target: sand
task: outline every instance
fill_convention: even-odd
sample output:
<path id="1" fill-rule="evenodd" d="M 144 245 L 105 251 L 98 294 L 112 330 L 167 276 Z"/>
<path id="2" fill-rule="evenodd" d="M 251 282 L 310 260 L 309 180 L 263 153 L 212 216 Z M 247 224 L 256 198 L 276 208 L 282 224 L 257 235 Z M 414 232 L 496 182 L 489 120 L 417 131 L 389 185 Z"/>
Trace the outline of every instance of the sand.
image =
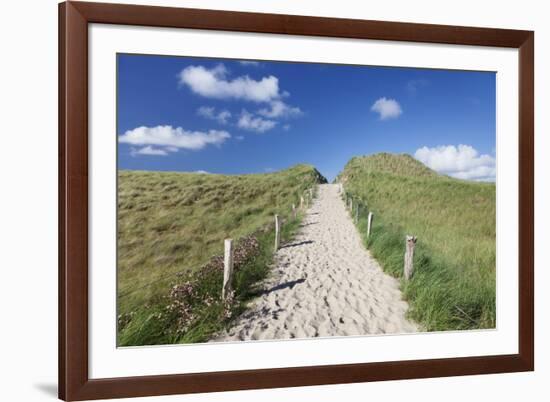
<path id="1" fill-rule="evenodd" d="M 250 303 L 246 312 L 237 318 L 233 327 L 212 340 L 216 342 L 222 341 L 280 339 L 415 332 L 419 328 L 405 317 L 408 305 L 402 298 L 398 280 L 384 273 L 378 263 L 365 248 L 348 212 L 339 194 L 337 185 L 319 185 L 317 197 L 307 211 L 298 235 L 291 243 L 282 246 L 275 255 L 274 264 L 270 277 L 262 284 L 263 290 L 260 296 Z"/>

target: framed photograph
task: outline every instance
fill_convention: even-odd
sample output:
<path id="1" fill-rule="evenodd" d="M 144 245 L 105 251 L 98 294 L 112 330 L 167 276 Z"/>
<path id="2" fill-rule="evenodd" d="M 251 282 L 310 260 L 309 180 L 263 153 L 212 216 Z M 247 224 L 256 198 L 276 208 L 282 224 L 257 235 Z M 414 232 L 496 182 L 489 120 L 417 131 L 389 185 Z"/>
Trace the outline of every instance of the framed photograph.
<path id="1" fill-rule="evenodd" d="M 65 401 L 526 371 L 534 370 L 533 228 L 534 32 L 526 31 L 67 1 L 59 5 L 59 397 Z"/>

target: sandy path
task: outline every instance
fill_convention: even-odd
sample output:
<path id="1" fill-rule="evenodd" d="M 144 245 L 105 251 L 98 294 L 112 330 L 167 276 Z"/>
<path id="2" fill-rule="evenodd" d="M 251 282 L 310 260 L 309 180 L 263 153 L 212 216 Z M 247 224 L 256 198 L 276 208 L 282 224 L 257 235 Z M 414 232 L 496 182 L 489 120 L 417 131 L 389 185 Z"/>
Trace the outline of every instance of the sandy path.
<path id="1" fill-rule="evenodd" d="M 248 309 L 228 332 L 218 337 L 214 341 L 273 339 L 413 332 L 418 328 L 404 317 L 409 304 L 403 301 L 397 280 L 385 274 L 377 262 L 363 246 L 359 235 L 338 193 L 337 185 L 320 185 L 317 197 L 305 216 L 300 232 L 293 242 L 282 247 L 276 254 L 271 277 L 264 282 L 262 295 L 252 301 Z"/>

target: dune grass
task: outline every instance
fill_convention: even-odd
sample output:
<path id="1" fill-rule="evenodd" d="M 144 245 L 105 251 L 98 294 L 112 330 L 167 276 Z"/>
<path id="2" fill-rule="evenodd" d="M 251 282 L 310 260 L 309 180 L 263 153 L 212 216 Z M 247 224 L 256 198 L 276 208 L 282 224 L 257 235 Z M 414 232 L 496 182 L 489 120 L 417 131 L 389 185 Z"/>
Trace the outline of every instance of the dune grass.
<path id="1" fill-rule="evenodd" d="M 235 268 L 233 283 L 234 295 L 230 303 L 222 300 L 220 294 L 224 270 L 216 269 L 192 272 L 170 282 L 170 287 L 165 294 L 161 293 L 146 305 L 135 310 L 131 315 L 131 320 L 119 327 L 118 345 L 125 346 L 160 345 L 165 344 L 206 342 L 215 334 L 229 327 L 233 319 L 245 311 L 247 302 L 258 295 L 261 289 L 257 284 L 268 275 L 274 251 L 274 232 L 259 230 L 253 238 L 257 245 L 257 251 L 241 265 Z M 288 242 L 298 230 L 301 220 L 301 215 L 295 219 L 287 220 L 281 229 L 281 242 Z M 185 292 L 191 286 L 191 292 L 183 295 L 173 291 L 180 288 Z M 182 308 L 191 311 L 191 314 L 182 314 Z"/>
<path id="2" fill-rule="evenodd" d="M 496 289 L 496 226 L 495 185 L 491 183 L 478 183 L 459 180 L 437 174 L 408 155 L 377 154 L 372 156 L 352 158 L 338 178 L 356 203 L 362 201 L 374 215 L 374 224 L 370 239 L 366 239 L 366 214 L 362 214 L 358 226 L 368 247 L 387 272 L 396 277 L 402 276 L 406 234 L 418 236 L 414 259 L 415 274 L 411 281 L 402 283 L 404 294 L 410 305 L 409 316 L 429 331 L 494 328 L 496 323 L 495 293 Z"/>
<path id="3" fill-rule="evenodd" d="M 299 200 L 304 191 L 325 179 L 312 166 L 300 165 L 275 173 L 232 176 L 191 173 L 119 171 L 118 228 L 118 290 L 117 305 L 119 317 L 119 345 L 136 345 L 202 341 L 225 324 L 218 313 L 227 307 L 218 301 L 222 280 L 217 271 L 205 279 L 197 291 L 211 293 L 214 300 L 210 306 L 195 306 L 193 325 L 184 332 L 176 328 L 176 315 L 166 313 L 168 297 L 173 286 L 194 276 L 200 268 L 215 256 L 223 253 L 223 240 L 227 238 L 240 239 L 255 232 L 259 244 L 257 253 L 240 269 L 235 278 L 237 304 L 231 307 L 232 314 L 249 294 L 254 283 L 266 274 L 272 254 L 273 233 L 259 230 L 273 221 L 273 215 L 290 216 L 292 203 L 299 205 Z M 297 221 L 283 226 L 283 240 L 292 236 Z"/>

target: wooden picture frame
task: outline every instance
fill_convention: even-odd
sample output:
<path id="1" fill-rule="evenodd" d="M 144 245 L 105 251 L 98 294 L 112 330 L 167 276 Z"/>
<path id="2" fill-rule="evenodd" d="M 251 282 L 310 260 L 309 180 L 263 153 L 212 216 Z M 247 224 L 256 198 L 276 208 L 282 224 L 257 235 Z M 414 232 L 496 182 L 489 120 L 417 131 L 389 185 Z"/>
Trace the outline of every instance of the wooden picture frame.
<path id="1" fill-rule="evenodd" d="M 66 400 L 76 400 L 128 397 L 284 387 L 480 374 L 530 371 L 534 369 L 534 65 L 534 32 L 526 31 L 297 16 L 144 6 L 76 2 L 66 2 L 59 5 L 59 398 Z M 98 379 L 90 379 L 88 372 L 88 125 L 88 26 L 92 23 L 250 32 L 346 38 L 519 48 L 519 262 L 519 354 L 507 355 L 284 368 L 221 372 Z"/>

